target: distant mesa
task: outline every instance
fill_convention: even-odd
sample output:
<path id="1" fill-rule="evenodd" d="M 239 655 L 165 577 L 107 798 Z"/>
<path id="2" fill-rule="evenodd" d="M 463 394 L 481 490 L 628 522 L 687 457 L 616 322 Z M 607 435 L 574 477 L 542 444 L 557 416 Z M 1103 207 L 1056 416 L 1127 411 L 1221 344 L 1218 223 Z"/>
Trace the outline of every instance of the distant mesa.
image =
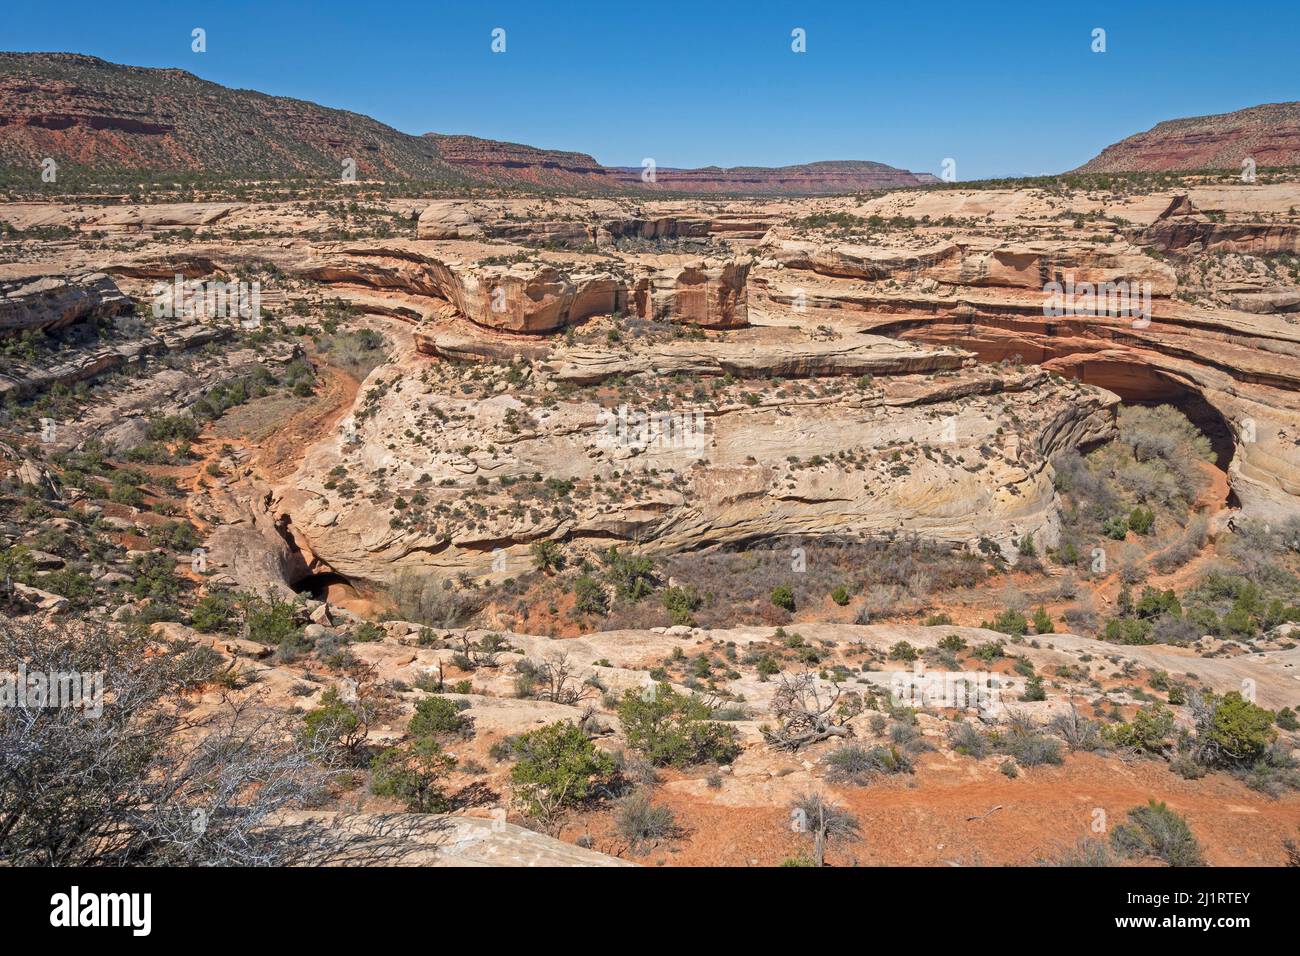
<path id="1" fill-rule="evenodd" d="M 1251 159 L 1257 167 L 1300 166 L 1300 101 L 1257 106 L 1229 113 L 1168 120 L 1110 146 L 1076 171 L 1086 173 L 1158 172 L 1241 168 L 1244 160 Z"/>
<path id="2" fill-rule="evenodd" d="M 657 170 L 654 183 L 642 182 L 642 168 L 604 167 L 590 156 L 462 135 L 409 135 L 366 116 L 295 99 L 224 87 L 180 70 L 123 66 L 85 55 L 65 53 L 0 53 L 0 172 L 8 179 L 50 157 L 72 169 L 93 173 L 170 173 L 245 179 L 341 176 L 343 159 L 354 160 L 356 178 L 433 183 L 450 189 L 476 187 L 633 194 L 675 192 L 792 195 L 839 193 L 930 184 L 938 179 L 873 162 L 826 162 L 778 168 L 749 167 Z"/>
<path id="3" fill-rule="evenodd" d="M 652 183 L 644 180 L 644 167 L 607 167 L 583 153 L 550 150 L 468 136 L 449 136 L 431 133 L 425 135 L 437 143 L 440 156 L 451 165 L 514 183 L 554 188 L 665 192 L 811 195 L 930 185 L 941 181 L 929 173 L 915 173 L 876 162 L 862 161 L 830 161 L 780 167 L 708 167 L 692 169 L 656 167 Z"/>

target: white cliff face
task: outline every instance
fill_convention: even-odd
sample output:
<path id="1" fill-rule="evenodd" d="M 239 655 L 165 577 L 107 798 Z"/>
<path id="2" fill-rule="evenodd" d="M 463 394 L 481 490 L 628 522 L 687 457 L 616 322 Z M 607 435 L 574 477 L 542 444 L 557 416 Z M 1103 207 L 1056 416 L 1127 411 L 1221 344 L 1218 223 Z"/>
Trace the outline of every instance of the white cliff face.
<path id="1" fill-rule="evenodd" d="M 835 347 L 783 337 L 785 341 L 737 346 L 738 356 L 717 356 L 712 346 L 686 344 L 622 357 L 622 371 L 649 389 L 675 368 L 666 356 L 681 358 L 680 370 L 738 361 L 751 377 L 723 384 L 724 367 L 692 379 L 723 389 L 705 401 L 618 401 L 596 385 L 547 391 L 558 381 L 602 379 L 620 373 L 620 353 L 563 349 L 508 379 L 509 366 L 430 365 L 430 359 L 409 346 L 364 382 L 350 423 L 307 452 L 297 472 L 275 489 L 271 507 L 320 561 L 348 577 L 382 583 L 402 569 L 492 574 L 495 553 L 525 561 L 532 541 L 559 538 L 598 551 L 622 540 L 660 553 L 787 534 L 914 533 L 967 547 L 986 537 L 1005 549 L 1027 533 L 1045 547 L 1056 542 L 1055 498 L 1048 459 L 1062 449 L 1106 438 L 1112 427 L 1115 396 L 1033 371 L 995 376 L 968 365 L 969 355 L 867 336 Z M 878 374 L 869 384 L 842 376 L 813 383 L 806 378 L 768 379 L 764 369 L 787 369 L 802 362 L 842 363 L 847 352 Z M 601 373 L 567 373 L 575 364 Z"/>

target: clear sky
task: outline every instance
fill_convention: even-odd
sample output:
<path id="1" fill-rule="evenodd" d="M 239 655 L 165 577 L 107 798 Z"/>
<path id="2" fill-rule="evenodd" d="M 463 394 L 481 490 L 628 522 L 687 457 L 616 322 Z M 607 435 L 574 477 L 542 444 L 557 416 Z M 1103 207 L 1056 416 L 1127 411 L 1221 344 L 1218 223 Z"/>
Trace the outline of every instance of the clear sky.
<path id="1" fill-rule="evenodd" d="M 827 159 L 868 159 L 939 174 L 944 157 L 954 158 L 958 179 L 1059 172 L 1083 163 L 1106 145 L 1167 118 L 1228 111 L 1262 103 L 1300 99 L 1300 1 L 1078 3 L 1059 0 L 989 2 L 725 2 L 721 0 L 462 2 L 431 0 L 132 0 L 1 0 L 0 50 L 81 52 L 132 65 L 184 68 L 208 80 L 362 112 L 407 132 L 461 133 L 589 153 L 605 164 L 635 166 L 650 156 L 661 166 L 780 165 Z M 207 52 L 191 52 L 191 30 L 206 29 Z M 1092 53 L 1092 30 L 1106 30 L 1106 53 Z M 793 53 L 791 31 L 806 30 L 806 53 Z M 492 53 L 492 30 L 505 29 L 506 52 Z"/>

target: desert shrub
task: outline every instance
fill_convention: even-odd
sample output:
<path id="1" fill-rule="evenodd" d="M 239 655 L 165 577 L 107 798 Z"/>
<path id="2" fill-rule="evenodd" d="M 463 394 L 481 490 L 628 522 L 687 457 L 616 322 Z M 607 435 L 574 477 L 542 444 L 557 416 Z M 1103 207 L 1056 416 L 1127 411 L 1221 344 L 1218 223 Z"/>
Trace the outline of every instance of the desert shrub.
<path id="1" fill-rule="evenodd" d="M 1128 528 L 1137 534 L 1145 536 L 1152 532 L 1155 522 L 1155 513 L 1151 509 L 1137 506 L 1130 513 L 1127 520 Z"/>
<path id="2" fill-rule="evenodd" d="M 629 688 L 618 704 L 618 713 L 629 745 L 643 753 L 653 765 L 687 766 L 704 762 L 729 763 L 741 752 L 735 728 L 711 719 L 714 710 L 698 696 L 678 693 L 669 684 L 658 684 L 650 695 Z"/>
<path id="3" fill-rule="evenodd" d="M 1208 523 L 1203 516 L 1194 516 L 1175 541 L 1151 557 L 1150 562 L 1153 568 L 1160 573 L 1169 573 L 1191 561 L 1204 546 L 1207 536 Z"/>
<path id="4" fill-rule="evenodd" d="M 634 602 L 653 592 L 655 584 L 655 569 L 651 558 L 641 555 L 627 555 L 612 546 L 601 557 L 605 570 L 605 576 L 619 597 Z"/>
<path id="5" fill-rule="evenodd" d="M 1173 732 L 1174 722 L 1173 713 L 1159 703 L 1139 707 L 1132 721 L 1111 726 L 1106 728 L 1106 736 L 1115 746 L 1130 748 L 1144 753 L 1163 755 L 1170 746 L 1168 739 Z"/>
<path id="6" fill-rule="evenodd" d="M 814 844 L 812 865 L 820 867 L 824 864 L 825 847 L 832 842 L 857 840 L 860 832 L 860 824 L 850 813 L 827 803 L 819 793 L 809 793 L 798 796 L 791 805 L 791 815 L 796 831 L 812 837 Z"/>
<path id="7" fill-rule="evenodd" d="M 1210 694 L 1193 694 L 1191 704 L 1196 725 L 1196 757 L 1208 766 L 1221 767 L 1241 766 L 1258 760 L 1275 737 L 1272 727 L 1272 713 L 1244 699 L 1238 691 L 1232 691 L 1221 697 Z"/>
<path id="8" fill-rule="evenodd" d="M 1102 634 L 1104 640 L 1114 643 L 1135 645 L 1153 643 L 1152 633 L 1153 625 L 1151 621 L 1138 618 L 1122 617 L 1112 619 L 1107 622 Z"/>
<path id="9" fill-rule="evenodd" d="M 982 759 L 990 753 L 991 749 L 988 739 L 973 725 L 965 721 L 961 721 L 949 727 L 947 733 L 949 744 L 954 752 L 977 759 Z"/>
<path id="10" fill-rule="evenodd" d="M 241 604 L 244 617 L 244 628 L 248 638 L 262 644 L 279 646 L 284 641 L 301 636 L 301 628 L 296 622 L 296 608 L 294 604 L 278 598 L 269 592 L 266 597 L 246 597 Z"/>
<path id="11" fill-rule="evenodd" d="M 665 589 L 661 596 L 661 602 L 669 614 L 671 622 L 675 625 L 689 625 L 693 623 L 692 613 L 698 609 L 702 603 L 702 598 L 698 595 L 693 587 L 672 586 Z"/>
<path id="12" fill-rule="evenodd" d="M 1024 693 L 1020 699 L 1026 702 L 1034 702 L 1046 700 L 1046 692 L 1043 679 L 1040 675 L 1034 675 L 1027 678 Z"/>
<path id="13" fill-rule="evenodd" d="M 1300 789 L 1300 763 L 1296 760 L 1289 744 L 1278 742 L 1269 746 L 1262 755 L 1246 768 L 1233 771 L 1248 787 L 1275 798 L 1280 797 L 1285 791 Z"/>
<path id="14" fill-rule="evenodd" d="M 1032 721 L 1021 713 L 1012 713 L 1007 728 L 994 733 L 992 742 L 995 752 L 1014 758 L 1018 764 L 1029 767 L 1045 764 L 1060 764 L 1063 760 L 1059 741 L 1038 731 Z"/>
<path id="15" fill-rule="evenodd" d="M 646 845 L 672 836 L 676 828 L 674 815 L 669 807 L 654 804 L 649 791 L 641 790 L 631 794 L 621 800 L 615 813 L 615 826 L 619 835 L 629 843 L 633 852 L 641 852 Z"/>
<path id="16" fill-rule="evenodd" d="M 918 653 L 914 646 L 905 640 L 896 642 L 889 650 L 889 659 L 898 661 L 907 662 L 915 661 L 918 657 Z"/>
<path id="17" fill-rule="evenodd" d="M 771 603 L 775 606 L 791 612 L 795 610 L 795 600 L 793 592 L 790 586 L 784 584 L 774 587 L 770 596 Z"/>
<path id="18" fill-rule="evenodd" d="M 455 702 L 445 697 L 429 696 L 419 701 L 416 705 L 415 711 L 408 725 L 408 733 L 415 738 L 430 738 L 454 734 L 471 734 L 472 720 L 461 713 Z"/>
<path id="19" fill-rule="evenodd" d="M 565 563 L 563 554 L 558 542 L 547 539 L 540 539 L 531 545 L 531 551 L 535 566 L 541 571 L 556 571 L 562 569 Z"/>
<path id="20" fill-rule="evenodd" d="M 1029 623 L 1022 612 L 1009 608 L 1000 614 L 991 622 L 983 622 L 980 627 L 1013 636 L 1023 636 L 1028 633 Z"/>
<path id="21" fill-rule="evenodd" d="M 1283 707 L 1276 713 L 1275 722 L 1278 727 L 1284 730 L 1293 731 L 1300 729 L 1300 724 L 1297 720 L 1294 710 L 1289 707 Z"/>
<path id="22" fill-rule="evenodd" d="M 1103 749 L 1105 745 L 1104 726 L 1098 722 L 1081 717 L 1072 703 L 1069 713 L 1056 715 L 1049 723 L 1049 730 L 1064 741 L 1071 751 L 1095 751 Z"/>
<path id="23" fill-rule="evenodd" d="M 232 633 L 237 625 L 237 604 L 233 595 L 224 591 L 212 591 L 196 602 L 190 613 L 191 625 L 195 630 L 204 633 Z"/>
<path id="24" fill-rule="evenodd" d="M 455 760 L 443 753 L 438 743 L 433 739 L 426 737 L 414 740 L 409 747 L 389 748 L 376 755 L 371 762 L 371 790 L 376 795 L 396 798 L 405 802 L 407 811 L 425 813 L 446 812 L 450 807 L 450 801 L 440 785 L 442 781 L 455 764 Z"/>
<path id="25" fill-rule="evenodd" d="M 831 594 L 832 601 L 840 606 L 845 606 L 849 603 L 851 596 L 848 590 L 842 585 L 834 589 Z"/>
<path id="26" fill-rule="evenodd" d="M 1040 606 L 1034 613 L 1033 618 L 1033 623 L 1034 629 L 1037 634 L 1049 634 L 1054 632 L 1054 626 L 1051 618 L 1044 607 Z"/>
<path id="27" fill-rule="evenodd" d="M 321 767 L 322 752 L 294 733 L 288 717 L 250 706 L 220 708 L 205 716 L 181 704 L 223 664 L 209 649 L 162 639 L 143 630 L 67 615 L 55 625 L 0 616 L 0 661 L 25 661 L 30 673 L 69 672 L 103 674 L 102 710 L 95 716 L 81 706 L 47 707 L 36 701 L 11 701 L 0 710 L 0 807 L 0 866 L 244 866 L 323 862 L 322 828 L 307 820 L 297 831 L 276 826 L 284 814 L 318 805 L 333 774 Z M 200 812 L 207 826 L 190 826 Z"/>
<path id="28" fill-rule="evenodd" d="M 321 337 L 318 342 L 319 349 L 330 354 L 332 361 L 349 371 L 357 379 L 364 380 L 369 373 L 387 360 L 388 340 L 380 332 L 367 328 L 361 328 L 334 332 Z"/>
<path id="29" fill-rule="evenodd" d="M 1088 837 L 1080 837 L 1073 846 L 1062 851 L 1054 858 L 1037 860 L 1037 864 L 1041 866 L 1068 867 L 1110 867 L 1116 865 L 1116 860 L 1108 843 Z"/>
<path id="30" fill-rule="evenodd" d="M 1170 770 L 1185 779 L 1194 780 L 1205 776 L 1208 770 L 1191 755 L 1187 753 L 1180 753 L 1171 760 L 1169 766 Z"/>
<path id="31" fill-rule="evenodd" d="M 828 779 L 837 782 L 846 782 L 861 786 L 867 785 L 874 776 L 883 774 L 914 773 L 914 765 L 908 754 L 896 747 L 875 746 L 868 748 L 853 744 L 847 744 L 838 748 L 825 758 Z"/>
<path id="32" fill-rule="evenodd" d="M 356 702 L 345 701 L 335 688 L 328 688 L 321 697 L 320 706 L 304 715 L 302 736 L 312 747 L 327 748 L 331 760 L 353 763 L 364 743 L 368 729 L 368 716 L 365 708 Z"/>
<path id="33" fill-rule="evenodd" d="M 183 582 L 175 573 L 176 563 L 173 557 L 165 553 L 157 551 L 150 551 L 143 554 L 137 554 L 132 559 L 133 581 L 126 586 L 128 591 L 138 598 L 149 598 L 157 602 L 173 603 L 182 592 Z"/>
<path id="34" fill-rule="evenodd" d="M 596 578 L 588 574 L 584 574 L 575 579 L 573 583 L 574 605 L 574 612 L 578 614 L 585 614 L 604 615 L 608 613 L 608 601 L 602 585 Z"/>
<path id="35" fill-rule="evenodd" d="M 513 741 L 512 752 L 519 758 L 510 773 L 515 799 L 529 815 L 552 824 L 560 813 L 608 793 L 615 777 L 613 757 L 597 749 L 582 730 L 572 723 L 559 721 L 521 735 Z"/>
<path id="36" fill-rule="evenodd" d="M 1127 822 L 1117 825 L 1111 833 L 1111 846 L 1122 856 L 1133 858 L 1152 857 L 1162 860 L 1171 866 L 1200 866 L 1205 864 L 1203 852 L 1185 819 L 1167 807 L 1165 803 L 1152 800 L 1145 806 L 1129 809 Z"/>

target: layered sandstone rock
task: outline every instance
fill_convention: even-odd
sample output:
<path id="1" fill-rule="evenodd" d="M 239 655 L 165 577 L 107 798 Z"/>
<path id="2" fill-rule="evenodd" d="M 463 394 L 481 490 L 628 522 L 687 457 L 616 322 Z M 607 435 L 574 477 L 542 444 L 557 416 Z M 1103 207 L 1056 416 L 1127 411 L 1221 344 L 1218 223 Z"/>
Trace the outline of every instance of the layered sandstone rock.
<path id="1" fill-rule="evenodd" d="M 619 375 L 646 373 L 677 375 L 732 375 L 739 378 L 888 375 L 956 370 L 974 361 L 973 354 L 954 348 L 926 348 L 878 336 L 856 335 L 838 341 L 820 342 L 803 340 L 760 343 L 720 342 L 676 342 L 645 349 L 632 355 L 591 349 L 572 350 L 540 366 L 558 381 L 591 384 Z M 451 353 L 434 341 L 441 354 Z"/>
<path id="2" fill-rule="evenodd" d="M 0 283 L 0 335 L 36 330 L 52 330 L 89 320 L 109 317 L 131 311 L 132 305 L 109 276 L 101 272 L 87 275 L 70 277 L 52 275 Z"/>
<path id="3" fill-rule="evenodd" d="M 1149 283 L 1152 296 L 1170 296 L 1177 282 L 1173 268 L 1144 255 L 1138 247 L 1125 243 L 1092 244 L 1051 242 L 1009 243 L 977 237 L 937 245 L 906 248 L 795 238 L 775 230 L 757 248 L 758 253 L 785 268 L 810 271 L 823 276 L 877 281 L 894 278 L 902 280 L 931 279 L 950 286 L 1014 288 L 1042 292 L 1046 284 L 1070 279 L 1077 283 Z"/>
<path id="4" fill-rule="evenodd" d="M 1139 233 L 1139 241 L 1161 252 L 1191 255 L 1207 252 L 1234 252 L 1260 255 L 1300 252 L 1300 224 L 1214 219 L 1206 215 L 1184 194 L 1174 198 L 1167 209 L 1150 225 Z"/>
<path id="5" fill-rule="evenodd" d="M 1045 547 L 1057 541 L 1056 496 L 1047 459 L 1061 449 L 1103 440 L 1112 432 L 1115 396 L 1047 376 L 1046 372 L 994 373 L 966 367 L 963 353 L 865 339 L 861 342 L 770 349 L 749 370 L 759 375 L 820 368 L 840 376 L 865 365 L 855 359 L 875 353 L 876 384 L 820 391 L 802 400 L 760 396 L 692 407 L 607 409 L 577 394 L 538 406 L 546 381 L 586 379 L 619 368 L 619 357 L 574 350 L 533 366 L 534 377 L 483 399 L 418 378 L 428 359 L 411 347 L 362 386 L 372 397 L 352 434 L 310 448 L 298 471 L 275 491 L 270 509 L 290 524 L 293 537 L 335 571 L 356 580 L 385 581 L 404 568 L 490 574 L 497 548 L 524 561 L 532 541 L 563 537 L 576 547 L 604 548 L 613 540 L 634 540 L 646 551 L 667 551 L 790 534 L 913 532 L 969 548 L 986 536 L 1006 547 L 1027 533 Z M 745 346 L 700 351 L 694 342 L 639 358 L 625 354 L 620 375 L 649 382 L 711 362 L 713 374 L 746 370 Z M 517 506 L 517 482 L 536 475 L 579 484 L 563 508 Z M 420 487 L 428 505 L 395 524 L 389 510 L 372 502 L 373 484 L 381 481 L 390 494 Z M 655 487 L 609 497 L 619 474 L 657 474 Z M 325 478 L 339 465 L 360 488 L 347 499 L 325 487 Z M 478 505 L 461 512 L 470 488 Z M 910 366 L 941 371 L 905 375 Z"/>
<path id="6" fill-rule="evenodd" d="M 1079 168 L 1078 172 L 1142 172 L 1176 170 L 1241 169 L 1244 160 L 1251 160 L 1259 167 L 1300 165 L 1300 103 L 1288 102 L 1258 106 L 1229 113 L 1167 120 L 1148 130 L 1106 147 L 1101 154 Z"/>
<path id="7" fill-rule="evenodd" d="M 645 318 L 660 319 L 708 328 L 733 328 L 747 326 L 747 280 L 751 263 L 746 259 L 720 260 L 665 255 L 639 258 L 634 265 L 636 277 L 629 296 L 636 313 Z"/>

